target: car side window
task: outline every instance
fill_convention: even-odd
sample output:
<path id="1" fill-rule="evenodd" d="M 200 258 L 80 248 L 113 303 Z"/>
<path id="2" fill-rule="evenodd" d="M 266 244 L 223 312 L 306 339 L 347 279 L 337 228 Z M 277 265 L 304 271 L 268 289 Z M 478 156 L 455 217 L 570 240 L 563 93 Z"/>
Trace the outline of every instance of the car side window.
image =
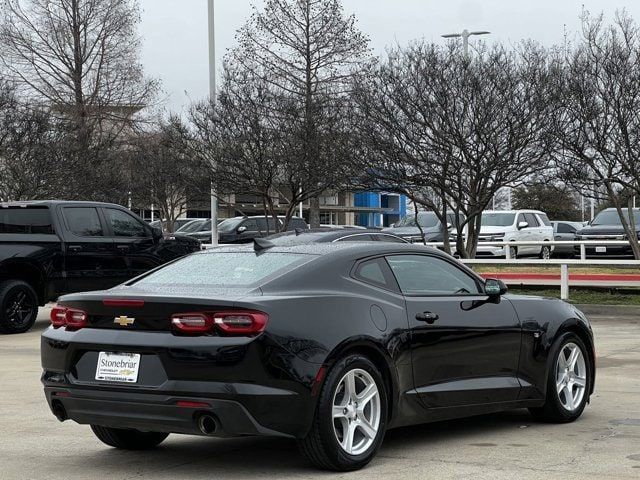
<path id="1" fill-rule="evenodd" d="M 389 268 L 384 259 L 380 258 L 369 260 L 360 263 L 357 267 L 353 275 L 355 278 L 364 282 L 370 284 L 391 290 L 397 290 L 397 287 L 394 283 L 394 281 L 390 274 L 386 274 Z"/>
<path id="2" fill-rule="evenodd" d="M 517 227 L 521 222 L 526 222 L 526 220 L 524 214 L 518 214 L 516 224 Z"/>
<path id="3" fill-rule="evenodd" d="M 255 220 L 257 219 L 247 219 L 239 226 L 245 227 L 246 231 L 257 231 L 259 230 L 259 226 L 257 221 Z"/>
<path id="4" fill-rule="evenodd" d="M 560 233 L 566 233 L 571 234 L 576 232 L 577 230 L 574 226 L 567 224 L 563 223 L 559 223 L 557 228 L 557 232 Z"/>
<path id="5" fill-rule="evenodd" d="M 529 227 L 539 227 L 540 225 L 535 215 L 531 213 L 526 213 L 525 216 L 525 220 L 528 224 L 529 222 Z"/>
<path id="6" fill-rule="evenodd" d="M 65 207 L 63 210 L 65 221 L 69 230 L 76 235 L 84 237 L 102 237 L 104 234 L 98 213 L 96 208 L 92 207 Z"/>
<path id="7" fill-rule="evenodd" d="M 389 243 L 407 243 L 406 241 L 398 237 L 390 235 L 382 234 L 375 234 L 377 235 L 373 235 L 376 240 Z"/>
<path id="8" fill-rule="evenodd" d="M 548 217 L 545 213 L 541 213 L 543 214 L 537 214 L 537 216 L 541 221 L 543 225 L 548 226 L 552 226 L 552 224 Z"/>
<path id="9" fill-rule="evenodd" d="M 107 220 L 109 223 L 115 237 L 128 237 L 143 238 L 149 235 L 148 234 L 147 230 L 143 224 L 130 215 L 123 211 L 111 208 L 105 209 Z"/>
<path id="10" fill-rule="evenodd" d="M 396 255 L 387 257 L 387 260 L 403 294 L 413 296 L 470 295 L 477 295 L 482 293 L 478 282 L 471 276 L 459 268 L 444 260 L 436 257 L 424 255 Z"/>

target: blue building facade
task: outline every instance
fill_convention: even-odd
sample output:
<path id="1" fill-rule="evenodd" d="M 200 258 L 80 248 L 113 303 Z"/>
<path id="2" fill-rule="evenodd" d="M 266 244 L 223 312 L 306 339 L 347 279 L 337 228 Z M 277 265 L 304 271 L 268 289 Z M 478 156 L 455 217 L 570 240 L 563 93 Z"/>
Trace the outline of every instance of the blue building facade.
<path id="1" fill-rule="evenodd" d="M 380 209 L 379 212 L 358 213 L 356 216 L 356 224 L 361 226 L 370 227 L 387 227 L 397 222 L 406 215 L 407 205 L 407 201 L 406 196 L 397 194 L 388 193 L 366 192 L 361 192 L 354 195 L 354 206 L 370 209 Z"/>

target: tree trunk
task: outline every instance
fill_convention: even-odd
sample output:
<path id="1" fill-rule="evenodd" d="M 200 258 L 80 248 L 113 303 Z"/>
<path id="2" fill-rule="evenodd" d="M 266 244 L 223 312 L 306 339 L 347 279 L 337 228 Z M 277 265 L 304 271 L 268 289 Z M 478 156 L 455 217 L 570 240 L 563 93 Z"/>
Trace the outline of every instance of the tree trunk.
<path id="1" fill-rule="evenodd" d="M 311 228 L 320 228 L 320 202 L 319 197 L 315 196 L 310 199 L 309 222 Z"/>

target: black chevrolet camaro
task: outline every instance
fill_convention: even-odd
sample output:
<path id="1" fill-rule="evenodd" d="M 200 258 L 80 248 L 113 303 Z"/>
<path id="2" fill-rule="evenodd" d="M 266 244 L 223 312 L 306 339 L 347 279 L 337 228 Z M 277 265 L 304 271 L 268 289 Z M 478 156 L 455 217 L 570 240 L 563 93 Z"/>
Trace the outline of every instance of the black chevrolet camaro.
<path id="1" fill-rule="evenodd" d="M 535 417 L 551 422 L 571 422 L 580 416 L 594 389 L 595 357 L 593 334 L 588 321 L 579 310 L 559 300 L 509 295 L 501 281 L 483 279 L 449 256 L 427 247 L 380 242 L 276 246 L 260 240 L 256 246 L 230 247 L 192 254 L 110 290 L 63 296 L 52 312 L 52 325 L 42 336 L 43 381 L 48 404 L 58 419 L 90 425 L 97 437 L 110 446 L 127 449 L 152 448 L 172 433 L 219 436 L 272 435 L 297 439 L 302 452 L 318 467 L 336 470 L 354 470 L 367 464 L 376 453 L 388 428 L 526 407 Z"/>

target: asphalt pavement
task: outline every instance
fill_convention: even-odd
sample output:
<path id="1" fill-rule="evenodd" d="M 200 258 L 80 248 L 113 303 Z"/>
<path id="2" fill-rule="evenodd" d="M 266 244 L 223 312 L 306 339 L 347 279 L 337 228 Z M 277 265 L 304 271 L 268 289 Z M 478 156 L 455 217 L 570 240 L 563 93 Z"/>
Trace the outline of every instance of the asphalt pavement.
<path id="1" fill-rule="evenodd" d="M 308 465 L 298 453 L 294 441 L 266 438 L 217 439 L 172 435 L 156 451 L 126 452 L 108 448 L 95 438 L 88 427 L 69 422 L 60 423 L 49 413 L 40 383 L 39 335 L 47 325 L 45 311 L 32 332 L 17 336 L 0 336 L 0 479 L 69 479 L 255 479 L 461 479 L 640 479 L 640 318 L 633 310 L 627 316 L 611 312 L 592 316 L 597 343 L 598 361 L 596 392 L 581 419 L 571 424 L 555 425 L 535 423 L 525 410 L 393 430 L 389 432 L 377 458 L 365 470 L 344 474 L 321 472 Z"/>

